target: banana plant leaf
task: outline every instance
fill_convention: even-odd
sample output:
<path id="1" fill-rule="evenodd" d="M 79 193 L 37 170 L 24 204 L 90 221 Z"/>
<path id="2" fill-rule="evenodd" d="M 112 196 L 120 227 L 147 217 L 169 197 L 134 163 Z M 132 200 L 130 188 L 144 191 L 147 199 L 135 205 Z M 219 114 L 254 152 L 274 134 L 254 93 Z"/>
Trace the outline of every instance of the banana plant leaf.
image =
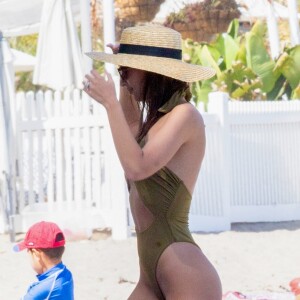
<path id="1" fill-rule="evenodd" d="M 237 59 L 237 54 L 239 50 L 239 39 L 235 39 L 230 35 L 226 33 L 225 33 L 218 35 L 214 44 L 213 45 L 215 49 L 217 49 L 224 62 L 224 65 L 222 65 L 221 69 L 224 70 L 231 68 L 232 63 Z"/>
<path id="2" fill-rule="evenodd" d="M 247 65 L 246 50 L 245 39 L 243 36 L 243 38 L 239 40 L 239 47 L 238 51 L 236 55 L 236 60 L 241 62 L 245 65 Z"/>
<path id="3" fill-rule="evenodd" d="M 273 88 L 275 83 L 279 76 L 274 73 L 273 70 L 275 66 L 275 62 L 271 59 L 264 45 L 264 41 L 260 35 L 256 35 L 252 31 L 245 34 L 246 39 L 246 56 L 247 66 L 251 68 L 261 79 L 263 83 L 263 92 L 269 93 Z"/>
<path id="4" fill-rule="evenodd" d="M 224 41 L 225 57 L 226 68 L 231 68 L 233 62 L 236 60 L 237 54 L 239 50 L 239 46 L 237 42 L 231 36 L 227 34 L 223 34 L 222 36 Z"/>
<path id="5" fill-rule="evenodd" d="M 182 44 L 183 50 L 183 57 L 184 61 L 194 64 L 201 64 L 200 58 L 198 54 L 201 52 L 202 45 L 197 43 L 190 39 L 185 39 Z"/>
<path id="6" fill-rule="evenodd" d="M 295 100 L 296 99 L 300 100 L 300 83 L 293 91 L 291 97 L 291 99 Z"/>
<path id="7" fill-rule="evenodd" d="M 287 82 L 286 78 L 282 75 L 279 76 L 281 77 L 279 77 L 274 85 L 273 89 L 268 93 L 267 94 L 267 99 L 272 100 L 277 100 L 281 98 L 284 94 L 287 94 L 287 96 L 290 96 L 286 93 L 288 93 L 287 86 Z"/>
<path id="8" fill-rule="evenodd" d="M 261 36 L 259 37 L 263 38 L 265 37 L 267 32 L 267 28 L 266 23 L 260 20 L 258 20 L 258 21 L 254 23 L 253 28 L 252 26 L 251 31 L 254 35 Z"/>
<path id="9" fill-rule="evenodd" d="M 239 30 L 239 23 L 238 19 L 233 19 L 235 20 L 232 20 L 229 26 L 227 31 L 228 35 L 229 35 L 234 39 L 238 38 Z"/>
<path id="10" fill-rule="evenodd" d="M 204 102 L 205 107 L 207 106 L 208 98 L 208 94 L 212 91 L 212 87 L 211 85 L 213 81 L 213 79 L 209 79 L 211 80 L 206 80 L 202 82 L 195 82 L 193 85 L 192 89 L 193 95 L 197 95 L 196 96 L 194 100 L 196 104 L 196 105 L 200 102 Z"/>
<path id="11" fill-rule="evenodd" d="M 276 63 L 275 70 L 274 69 L 275 72 L 279 71 L 284 75 L 291 86 L 292 89 L 296 89 L 300 82 L 300 45 L 295 46 L 295 47 L 288 49 L 282 53 Z"/>
<path id="12" fill-rule="evenodd" d="M 203 66 L 210 67 L 214 68 L 218 76 L 222 73 L 220 68 L 217 62 L 219 61 L 220 55 L 217 50 L 212 47 L 210 47 L 206 45 L 204 45 L 201 50 L 199 54 L 198 54 L 200 58 L 201 63 Z"/>
<path id="13" fill-rule="evenodd" d="M 231 94 L 231 96 L 235 99 L 240 99 L 253 100 L 255 93 L 256 90 L 260 90 L 261 86 L 261 83 L 257 80 L 253 80 L 245 79 L 242 83 L 238 82 L 234 82 L 238 85 L 238 88 L 234 90 Z M 260 95 L 261 97 L 261 92 Z"/>
<path id="14" fill-rule="evenodd" d="M 214 82 L 219 89 L 220 87 L 223 91 L 225 90 L 230 94 L 236 89 L 246 80 L 248 80 L 253 81 L 261 83 L 259 85 L 260 89 L 262 87 L 262 83 L 252 70 L 243 65 L 241 62 L 236 62 L 232 65 L 232 69 L 227 70 L 223 72 L 222 73 Z M 257 86 L 254 87 L 257 88 Z"/>

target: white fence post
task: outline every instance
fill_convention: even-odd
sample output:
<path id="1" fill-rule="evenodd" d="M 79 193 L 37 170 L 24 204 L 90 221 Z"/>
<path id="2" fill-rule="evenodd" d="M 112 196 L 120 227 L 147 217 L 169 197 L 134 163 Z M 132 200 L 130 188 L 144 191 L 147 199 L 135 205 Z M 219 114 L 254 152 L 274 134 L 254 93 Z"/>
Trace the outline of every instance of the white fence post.
<path id="1" fill-rule="evenodd" d="M 273 4 L 273 1 L 265 1 L 267 5 L 267 21 L 268 33 L 270 48 L 272 57 L 274 58 L 278 57 L 278 56 L 280 52 L 280 44 L 278 28 L 278 24 L 275 16 L 275 12 Z"/>
<path id="2" fill-rule="evenodd" d="M 295 0 L 288 0 L 287 3 L 288 1 L 289 17 L 290 30 L 291 42 L 292 46 L 294 46 L 300 44 L 300 36 L 299 23 L 298 16 L 297 1 Z"/>
<path id="3" fill-rule="evenodd" d="M 54 180 L 53 176 L 54 172 L 54 166 L 52 157 L 53 153 L 52 129 L 51 128 L 47 128 L 45 134 L 47 151 L 48 159 L 48 170 L 47 191 L 47 199 L 48 207 L 49 211 L 53 211 L 54 201 Z M 53 97 L 52 92 L 48 91 L 44 94 L 45 103 L 46 117 L 47 119 L 51 119 L 52 116 L 53 118 Z"/>
<path id="4" fill-rule="evenodd" d="M 222 140 L 222 157 L 220 157 L 220 164 L 222 165 L 221 169 L 222 171 L 220 175 L 221 177 L 222 189 L 222 199 L 219 200 L 223 203 L 224 218 L 228 223 L 226 227 L 230 228 L 230 168 L 231 164 L 230 149 L 230 142 L 228 109 L 228 105 L 229 97 L 227 93 L 219 92 L 214 92 L 209 94 L 208 112 L 218 115 L 220 123 Z"/>
<path id="5" fill-rule="evenodd" d="M 106 135 L 108 143 L 108 157 L 110 180 L 110 194 L 112 206 L 112 238 L 116 240 L 121 240 L 125 239 L 129 237 L 129 229 L 127 209 L 127 200 L 128 194 L 126 191 L 126 183 L 123 170 L 120 163 L 113 141 L 112 136 L 109 131 L 107 125 L 106 129 L 108 134 Z"/>
<path id="6" fill-rule="evenodd" d="M 107 150 L 109 167 L 110 183 L 110 194 L 112 206 L 112 238 L 116 240 L 122 240 L 127 238 L 130 236 L 130 232 L 128 212 L 127 204 L 128 202 L 128 196 L 127 187 L 124 175 L 124 172 L 120 162 L 114 145 L 112 136 L 110 130 L 108 130 L 109 126 L 108 119 L 106 118 L 107 123 L 105 127 L 106 129 L 106 137 L 108 142 L 108 146 Z M 113 77 L 115 83 L 116 89 L 119 93 L 119 79 L 118 75 Z"/>
<path id="7" fill-rule="evenodd" d="M 127 198 L 126 187 L 123 170 L 121 166 L 115 150 L 112 150 L 111 155 L 111 193 L 113 209 L 112 237 L 112 238 L 116 240 L 120 240 L 125 239 L 129 237 L 129 229 L 127 217 Z"/>

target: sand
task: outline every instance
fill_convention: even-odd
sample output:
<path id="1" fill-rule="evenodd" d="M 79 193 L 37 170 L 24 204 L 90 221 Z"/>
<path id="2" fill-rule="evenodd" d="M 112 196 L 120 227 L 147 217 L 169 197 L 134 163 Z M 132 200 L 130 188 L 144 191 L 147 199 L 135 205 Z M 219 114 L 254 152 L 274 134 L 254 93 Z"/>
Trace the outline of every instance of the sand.
<path id="1" fill-rule="evenodd" d="M 264 296 L 264 299 L 284 300 L 295 299 L 290 292 L 289 283 L 293 278 L 300 277 L 300 221 L 293 222 L 238 224 L 233 224 L 231 231 L 216 233 L 193 233 L 194 238 L 214 265 L 219 273 L 222 283 L 224 293 L 231 291 L 238 291 L 255 299 L 262 299 L 257 296 Z M 73 274 L 75 287 L 75 299 L 93 300 L 108 299 L 127 299 L 138 279 L 138 261 L 135 235 L 124 241 L 114 241 L 106 231 L 96 231 L 90 239 L 76 240 L 69 238 L 63 260 Z M 34 272 L 31 268 L 26 251 L 14 254 L 8 235 L 0 235 L 0 300 L 19 299 L 26 290 L 28 285 L 36 279 Z M 22 239 L 23 235 L 18 235 L 16 239 Z"/>

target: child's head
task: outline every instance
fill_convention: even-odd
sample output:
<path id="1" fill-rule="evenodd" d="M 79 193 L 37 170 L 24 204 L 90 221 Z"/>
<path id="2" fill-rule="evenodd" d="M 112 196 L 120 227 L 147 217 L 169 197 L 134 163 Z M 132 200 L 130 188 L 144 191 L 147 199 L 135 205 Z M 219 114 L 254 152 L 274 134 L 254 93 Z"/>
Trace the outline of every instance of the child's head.
<path id="1" fill-rule="evenodd" d="M 30 256 L 32 268 L 39 274 L 43 273 L 50 268 L 57 264 L 61 262 L 62 256 L 64 252 L 65 238 L 62 231 L 55 223 L 42 221 L 37 223 L 30 227 L 26 235 L 24 240 L 20 243 L 14 246 L 14 251 L 21 251 L 27 249 Z"/>

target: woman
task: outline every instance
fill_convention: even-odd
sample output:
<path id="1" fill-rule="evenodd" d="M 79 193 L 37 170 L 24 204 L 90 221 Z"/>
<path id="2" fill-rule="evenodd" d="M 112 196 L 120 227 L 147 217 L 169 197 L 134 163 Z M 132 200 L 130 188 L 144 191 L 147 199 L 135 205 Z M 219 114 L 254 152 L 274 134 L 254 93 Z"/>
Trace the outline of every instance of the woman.
<path id="1" fill-rule="evenodd" d="M 123 31 L 119 47 L 112 47 L 114 54 L 92 52 L 86 55 L 94 59 L 118 65 L 121 81 L 120 102 L 117 100 L 114 83 L 110 74 L 100 76 L 95 70 L 87 75 L 83 90 L 106 108 L 115 146 L 130 187 L 130 205 L 136 228 L 140 266 L 140 278 L 129 299 L 144 300 L 152 299 L 221 300 L 221 286 L 219 278 L 214 268 L 194 241 L 188 229 L 188 217 L 191 198 L 205 150 L 205 134 L 203 121 L 197 109 L 189 103 L 190 95 L 188 82 L 206 79 L 214 75 L 214 71 L 209 68 L 184 63 L 181 59 L 181 37 L 179 33 L 166 27 L 155 25 L 147 25 L 128 28 Z M 146 109 L 146 117 L 142 116 Z"/>

